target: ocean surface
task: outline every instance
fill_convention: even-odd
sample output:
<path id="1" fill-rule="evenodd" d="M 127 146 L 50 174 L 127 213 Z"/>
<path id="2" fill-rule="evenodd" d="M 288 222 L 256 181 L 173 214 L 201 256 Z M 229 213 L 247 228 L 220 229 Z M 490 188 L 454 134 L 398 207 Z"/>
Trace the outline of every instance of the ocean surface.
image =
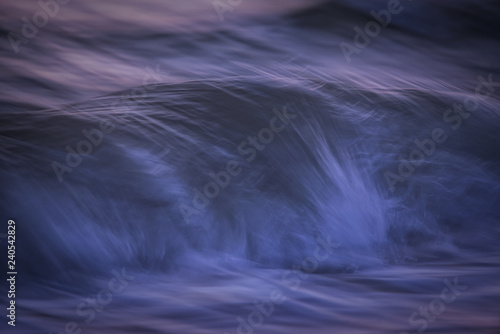
<path id="1" fill-rule="evenodd" d="M 310 334 L 337 333 L 500 333 L 500 5 L 497 1 L 473 0 L 329 1 L 284 0 L 158 1 L 3 1 L 0 7 L 0 200 L 2 269 L 0 333 L 121 333 L 230 334 L 277 333 Z M 15 326 L 9 324 L 7 233 L 8 220 L 15 221 Z"/>

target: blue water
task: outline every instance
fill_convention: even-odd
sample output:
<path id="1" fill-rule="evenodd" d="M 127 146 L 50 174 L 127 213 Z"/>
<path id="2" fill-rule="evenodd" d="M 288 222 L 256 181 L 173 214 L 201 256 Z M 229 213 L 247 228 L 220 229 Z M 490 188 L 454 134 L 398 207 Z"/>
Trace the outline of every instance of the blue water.
<path id="1" fill-rule="evenodd" d="M 23 37 L 23 16 L 32 21 L 41 7 L 36 1 L 2 3 L 0 58 L 0 208 L 2 253 L 7 254 L 7 220 L 16 221 L 16 327 L 9 326 L 4 313 L 0 322 L 1 333 L 285 333 L 500 333 L 500 136 L 500 47 L 498 43 L 500 7 L 493 1 L 403 1 L 391 20 L 365 47 L 355 46 L 356 28 L 374 20 L 369 11 L 387 11 L 387 1 L 366 1 L 352 4 L 347 1 L 235 1 L 220 19 L 211 1 L 169 2 L 149 1 L 72 1 L 62 5 L 31 38 Z M 6 306 L 8 286 L 2 277 L 0 300 Z M 355 47 L 357 51 L 346 55 L 342 42 Z"/>

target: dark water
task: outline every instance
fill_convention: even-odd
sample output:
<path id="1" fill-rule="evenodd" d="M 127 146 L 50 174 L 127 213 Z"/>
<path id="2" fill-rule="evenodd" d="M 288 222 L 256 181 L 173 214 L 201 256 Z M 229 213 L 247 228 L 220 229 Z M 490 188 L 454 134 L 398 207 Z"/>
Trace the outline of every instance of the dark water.
<path id="1" fill-rule="evenodd" d="M 500 6 L 494 1 L 402 1 L 389 23 L 373 38 L 346 58 L 340 45 L 355 45 L 355 28 L 374 20 L 369 11 L 387 10 L 387 2 L 244 1 L 219 17 L 211 1 L 170 2 L 152 1 L 72 1 L 59 7 L 56 14 L 30 38 L 23 37 L 23 16 L 32 21 L 41 6 L 35 1 L 2 3 L 0 109 L 0 214 L 6 234 L 8 218 L 16 221 L 16 327 L 8 326 L 4 312 L 0 326 L 2 333 L 420 333 L 500 333 L 500 136 L 500 44 Z M 8 302 L 6 280 L 2 278 L 2 309 Z M 7 240 L 2 233 L 2 253 L 7 254 Z"/>

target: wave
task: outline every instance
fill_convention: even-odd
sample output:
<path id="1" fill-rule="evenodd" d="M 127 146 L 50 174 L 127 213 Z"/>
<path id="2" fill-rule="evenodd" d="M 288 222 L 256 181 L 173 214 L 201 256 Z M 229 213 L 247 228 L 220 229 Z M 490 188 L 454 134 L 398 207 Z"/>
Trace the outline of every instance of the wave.
<path id="1" fill-rule="evenodd" d="M 314 80 L 303 78 L 294 83 L 260 77 L 227 81 L 201 81 L 142 87 L 152 92 L 145 98 L 116 104 L 121 92 L 55 110 L 3 112 L 1 122 L 4 136 L 10 138 L 2 151 L 2 178 L 9 192 L 8 201 L 2 202 L 2 211 L 15 210 L 21 221 L 34 222 L 18 231 L 30 245 L 30 261 L 24 270 L 46 280 L 73 280 L 84 271 L 97 274 L 112 265 L 126 264 L 139 270 L 173 272 L 191 266 L 220 267 L 247 266 L 287 268 L 299 259 L 309 258 L 323 241 L 335 246 L 335 254 L 320 264 L 323 271 L 351 271 L 357 268 L 418 261 L 463 255 L 464 250 L 474 252 L 494 247 L 494 240 L 485 237 L 479 249 L 467 233 L 479 224 L 486 231 L 494 231 L 498 213 L 498 173 L 491 157 L 499 157 L 496 142 L 493 129 L 497 126 L 487 117 L 495 111 L 484 105 L 482 114 L 470 118 L 458 136 L 446 130 L 452 140 L 438 146 L 432 155 L 392 192 L 385 174 L 388 170 L 397 174 L 399 153 L 406 156 L 418 147 L 413 140 L 425 141 L 434 128 L 447 126 L 437 111 L 452 105 L 454 92 L 450 91 L 445 104 L 442 90 L 436 93 L 424 89 L 375 91 L 337 80 L 319 84 Z M 231 161 L 240 172 L 236 175 L 229 174 L 227 165 Z M 478 134 L 478 127 L 492 130 Z M 282 131 L 273 133 L 271 123 Z M 373 100 L 381 107 L 373 109 Z M 82 141 L 93 144 L 91 150 Z"/>

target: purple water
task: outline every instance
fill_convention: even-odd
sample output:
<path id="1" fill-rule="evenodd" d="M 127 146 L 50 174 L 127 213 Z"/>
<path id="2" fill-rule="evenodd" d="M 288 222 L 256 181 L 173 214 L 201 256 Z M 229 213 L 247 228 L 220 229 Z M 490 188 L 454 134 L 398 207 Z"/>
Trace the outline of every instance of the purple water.
<path id="1" fill-rule="evenodd" d="M 7 274 L 7 222 L 11 218 L 16 224 L 16 326 L 8 325 L 9 286 L 6 273 L 1 283 L 2 333 L 405 333 L 500 333 L 500 219 L 500 71 L 498 38 L 500 7 L 495 1 L 365 1 L 351 4 L 347 1 L 216 1 L 103 1 L 71 1 L 65 4 L 48 1 L 3 2 L 1 11 L 0 158 L 0 241 Z M 380 22 L 391 9 L 390 22 Z"/>

